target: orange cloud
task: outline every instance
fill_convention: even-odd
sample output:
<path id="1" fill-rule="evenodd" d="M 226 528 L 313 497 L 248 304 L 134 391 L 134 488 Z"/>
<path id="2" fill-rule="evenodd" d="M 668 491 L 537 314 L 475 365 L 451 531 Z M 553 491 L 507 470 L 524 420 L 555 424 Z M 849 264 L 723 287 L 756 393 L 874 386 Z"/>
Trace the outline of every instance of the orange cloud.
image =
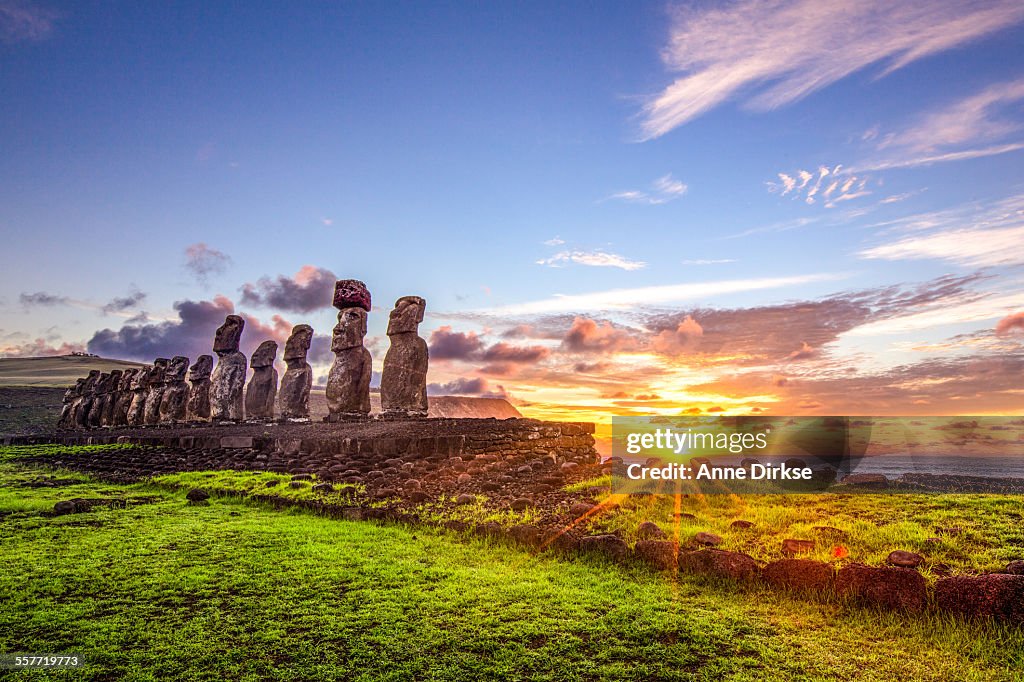
<path id="1" fill-rule="evenodd" d="M 1005 317 L 998 322 L 995 329 L 997 335 L 1003 336 L 1013 333 L 1019 333 L 1024 332 L 1024 312 L 1018 312 Z"/>

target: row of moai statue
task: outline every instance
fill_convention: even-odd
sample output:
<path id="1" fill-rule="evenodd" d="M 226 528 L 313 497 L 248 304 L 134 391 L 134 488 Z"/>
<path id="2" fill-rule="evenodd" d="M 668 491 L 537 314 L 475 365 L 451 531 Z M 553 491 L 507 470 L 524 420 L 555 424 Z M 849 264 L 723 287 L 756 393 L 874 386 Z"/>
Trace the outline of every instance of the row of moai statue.
<path id="1" fill-rule="evenodd" d="M 312 371 L 306 357 L 313 339 L 313 328 L 303 323 L 292 328 L 283 353 L 286 370 L 278 388 L 278 373 L 274 366 L 279 345 L 273 340 L 263 341 L 248 361 L 238 348 L 245 320 L 230 314 L 216 332 L 213 349 L 218 357 L 215 367 L 211 355 L 202 355 L 190 367 L 188 357 L 158 358 L 149 366 L 102 373 L 95 369 L 66 391 L 59 426 L 71 429 L 165 425 L 196 422 L 274 421 L 275 404 L 279 402 L 282 420 L 308 421 Z M 369 417 L 372 357 L 364 345 L 371 299 L 365 284 L 357 280 L 338 280 L 332 301 L 339 312 L 330 347 L 336 356 L 327 378 L 326 395 L 329 413 L 326 421 L 360 420 Z M 384 358 L 381 386 L 382 419 L 427 417 L 428 408 L 426 389 L 428 354 L 426 342 L 418 336 L 418 326 L 424 318 L 425 300 L 416 296 L 400 297 L 390 315 L 387 333 L 392 343 Z M 249 367 L 254 372 L 246 385 L 245 379 Z"/>

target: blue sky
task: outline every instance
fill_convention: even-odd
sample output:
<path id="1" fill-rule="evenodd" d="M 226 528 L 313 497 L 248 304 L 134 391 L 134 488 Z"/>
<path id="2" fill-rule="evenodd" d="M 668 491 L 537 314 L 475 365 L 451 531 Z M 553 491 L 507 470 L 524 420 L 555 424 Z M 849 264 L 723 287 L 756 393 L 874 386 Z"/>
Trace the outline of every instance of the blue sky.
<path id="1" fill-rule="evenodd" d="M 941 411 L 966 401 L 978 410 L 1021 404 L 1010 377 L 1019 368 L 1024 230 L 1024 10 L 1017 2 L 936 2 L 914 9 L 886 2 L 592 3 L 282 3 L 244 9 L 225 3 L 70 3 L 0 0 L 0 215 L 6 254 L 0 298 L 0 351 L 10 357 L 86 348 L 147 361 L 151 352 L 195 354 L 209 321 L 230 308 L 249 315 L 248 345 L 303 321 L 327 335 L 335 317 L 329 303 L 273 306 L 265 300 L 288 282 L 318 291 L 337 276 L 363 279 L 380 309 L 369 318 L 375 360 L 384 357 L 386 312 L 401 294 L 423 295 L 430 311 L 421 331 L 438 348 L 458 334 L 466 354 L 436 352 L 431 379 L 453 391 L 510 394 L 527 408 L 558 404 L 640 410 L 635 394 L 660 395 L 647 408 L 671 410 L 681 403 L 741 410 L 803 405 L 809 410 L 837 408 L 830 381 L 850 374 L 890 388 L 891 409 L 919 404 Z M 972 374 L 956 363 L 999 359 L 1009 393 L 972 399 L 970 384 L 942 398 L 898 391 L 901 370 L 945 384 Z M 782 323 L 754 337 L 781 339 L 771 352 L 713 344 L 725 310 L 744 317 L 744 329 Z M 779 306 L 840 300 L 863 315 L 794 318 L 790 335 Z M 529 363 L 487 364 L 482 355 L 499 343 L 540 349 Z M 888 287 L 934 294 L 890 306 Z M 207 307 L 183 333 L 180 303 Z M 801 391 L 784 397 L 777 378 L 755 390 L 756 379 L 781 376 Z M 689 318 L 701 329 L 693 343 L 682 325 Z M 680 338 L 654 346 L 666 329 Z M 596 343 L 572 342 L 574 329 Z"/>

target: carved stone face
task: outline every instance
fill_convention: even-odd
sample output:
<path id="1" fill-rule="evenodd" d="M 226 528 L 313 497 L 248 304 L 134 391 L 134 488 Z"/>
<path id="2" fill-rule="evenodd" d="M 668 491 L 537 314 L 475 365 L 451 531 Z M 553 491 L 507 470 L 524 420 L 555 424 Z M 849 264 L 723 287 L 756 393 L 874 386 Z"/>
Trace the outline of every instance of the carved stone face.
<path id="1" fill-rule="evenodd" d="M 211 355 L 203 355 L 198 357 L 196 362 L 190 367 L 188 377 L 190 381 L 194 382 L 204 380 L 209 378 L 211 374 L 213 366 L 213 359 Z"/>
<path id="2" fill-rule="evenodd" d="M 348 348 L 361 346 L 367 330 L 367 312 L 361 308 L 352 307 L 342 310 L 338 316 L 338 324 L 333 328 L 332 351 L 336 353 Z"/>
<path id="3" fill-rule="evenodd" d="M 90 394 L 94 393 L 96 385 L 100 378 L 100 374 L 99 370 L 91 370 L 85 380 L 83 391 L 86 394 Z"/>
<path id="4" fill-rule="evenodd" d="M 76 380 L 73 390 L 75 396 L 82 396 L 84 388 L 86 382 L 86 378 L 80 378 Z"/>
<path id="5" fill-rule="evenodd" d="M 130 390 L 134 378 L 138 370 L 135 368 L 130 368 L 123 371 L 118 388 L 119 391 L 126 391 Z"/>
<path id="6" fill-rule="evenodd" d="M 278 346 L 276 342 L 272 340 L 267 340 L 260 344 L 253 354 L 250 360 L 250 367 L 255 368 L 265 367 L 273 365 L 276 357 Z"/>
<path id="7" fill-rule="evenodd" d="M 387 331 L 388 335 L 417 332 L 418 324 L 423 321 L 425 310 L 425 300 L 417 296 L 406 296 L 397 300 L 394 308 L 391 312 Z"/>
<path id="8" fill-rule="evenodd" d="M 131 388 L 134 391 L 142 390 L 148 387 L 149 383 L 149 376 L 152 369 L 150 365 L 137 370 L 132 379 Z"/>
<path id="9" fill-rule="evenodd" d="M 294 327 L 286 343 L 284 354 L 284 360 L 287 362 L 291 360 L 303 360 L 305 359 L 313 337 L 313 328 L 305 324 L 301 324 Z"/>
<path id="10" fill-rule="evenodd" d="M 213 350 L 218 353 L 232 353 L 238 351 L 241 333 L 244 328 L 244 321 L 240 316 L 234 315 L 228 315 L 223 325 L 219 327 L 216 333 Z"/>
<path id="11" fill-rule="evenodd" d="M 108 378 L 105 391 L 108 392 L 113 392 L 119 390 L 122 374 L 122 370 L 112 370 Z"/>
<path id="12" fill-rule="evenodd" d="M 156 358 L 149 372 L 148 381 L 150 385 L 156 385 L 164 382 L 167 366 L 169 362 L 169 359 L 163 358 Z"/>
<path id="13" fill-rule="evenodd" d="M 189 363 L 189 359 L 184 356 L 175 356 L 169 363 L 165 375 L 165 380 L 169 382 L 179 382 L 184 380 Z"/>

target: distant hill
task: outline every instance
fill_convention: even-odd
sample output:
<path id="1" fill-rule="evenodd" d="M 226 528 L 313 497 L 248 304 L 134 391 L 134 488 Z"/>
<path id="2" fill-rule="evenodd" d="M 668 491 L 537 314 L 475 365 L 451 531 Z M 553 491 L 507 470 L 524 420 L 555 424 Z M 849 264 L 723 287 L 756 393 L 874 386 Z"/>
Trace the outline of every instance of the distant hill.
<path id="1" fill-rule="evenodd" d="M 141 363 L 108 359 L 93 356 L 73 355 L 27 358 L 0 358 L 0 387 L 13 387 L 17 386 L 63 388 L 75 383 L 76 378 L 85 377 L 92 370 L 108 372 L 114 369 L 123 369 L 145 366 Z"/>

